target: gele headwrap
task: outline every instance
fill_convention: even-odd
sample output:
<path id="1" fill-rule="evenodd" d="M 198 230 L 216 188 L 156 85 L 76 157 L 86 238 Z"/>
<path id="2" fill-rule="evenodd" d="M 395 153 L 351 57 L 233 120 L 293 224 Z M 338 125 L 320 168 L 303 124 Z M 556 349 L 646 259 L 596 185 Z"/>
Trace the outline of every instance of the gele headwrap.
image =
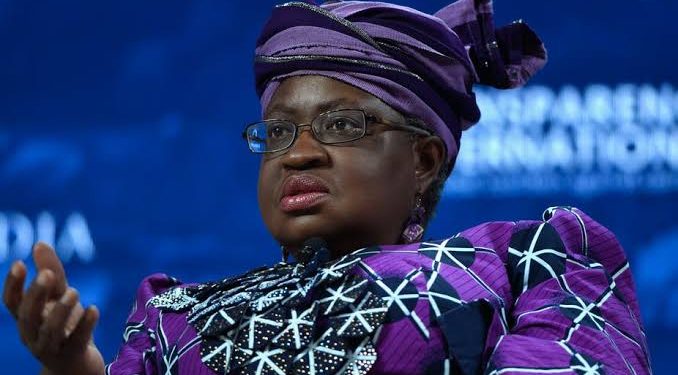
<path id="1" fill-rule="evenodd" d="M 287 77 L 303 75 L 320 75 L 333 78 L 361 89 L 377 97 L 404 115 L 422 120 L 446 144 L 448 161 L 454 161 L 458 152 L 462 132 L 480 120 L 480 112 L 472 89 L 474 82 L 500 88 L 514 88 L 524 84 L 546 63 L 546 52 L 542 42 L 528 26 L 520 21 L 498 29 L 494 28 L 492 0 L 460 0 L 431 15 L 406 7 L 382 2 L 362 1 L 331 1 L 318 6 L 311 2 L 289 2 L 275 7 L 257 42 L 254 65 L 257 92 L 264 110 L 281 81 Z"/>

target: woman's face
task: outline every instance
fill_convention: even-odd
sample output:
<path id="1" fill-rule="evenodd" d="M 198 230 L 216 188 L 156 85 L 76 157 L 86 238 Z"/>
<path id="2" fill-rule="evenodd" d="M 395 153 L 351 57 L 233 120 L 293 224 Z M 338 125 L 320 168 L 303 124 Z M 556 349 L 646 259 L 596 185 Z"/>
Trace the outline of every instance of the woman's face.
<path id="1" fill-rule="evenodd" d="M 399 131 L 381 131 L 386 125 L 368 126 L 368 135 L 358 140 L 341 144 L 327 145 L 316 141 L 309 127 L 302 127 L 290 149 L 262 156 L 258 186 L 258 199 L 264 222 L 276 240 L 293 252 L 310 237 L 323 237 L 334 257 L 365 246 L 397 243 L 414 201 L 415 193 L 424 189 L 417 167 L 419 158 L 410 133 Z M 384 122 L 404 124 L 404 117 L 372 95 L 342 82 L 321 76 L 298 76 L 284 80 L 274 94 L 264 114 L 265 119 L 286 119 L 298 124 L 309 124 L 319 113 L 339 109 L 360 109 Z"/>

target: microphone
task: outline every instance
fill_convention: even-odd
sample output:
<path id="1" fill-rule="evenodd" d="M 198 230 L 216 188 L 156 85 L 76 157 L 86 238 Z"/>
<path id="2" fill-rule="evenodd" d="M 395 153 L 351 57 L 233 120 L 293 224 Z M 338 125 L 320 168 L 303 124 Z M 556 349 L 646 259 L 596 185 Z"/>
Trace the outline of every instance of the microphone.
<path id="1" fill-rule="evenodd" d="M 326 241 L 319 237 L 312 237 L 305 241 L 302 247 L 295 256 L 299 262 L 306 265 L 306 269 L 304 272 L 304 276 L 308 276 L 311 274 L 316 272 L 319 267 L 330 259 L 330 253 Z"/>

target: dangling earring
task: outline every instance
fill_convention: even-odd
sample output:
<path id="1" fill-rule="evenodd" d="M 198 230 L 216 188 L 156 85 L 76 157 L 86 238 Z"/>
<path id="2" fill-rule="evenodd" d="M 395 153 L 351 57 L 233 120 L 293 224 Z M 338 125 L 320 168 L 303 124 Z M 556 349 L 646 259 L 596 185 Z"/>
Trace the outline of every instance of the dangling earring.
<path id="1" fill-rule="evenodd" d="M 280 248 L 281 249 L 282 263 L 286 263 L 288 262 L 289 254 L 288 249 L 284 246 L 281 245 Z"/>
<path id="2" fill-rule="evenodd" d="M 424 231 L 422 224 L 424 219 L 425 209 L 422 203 L 422 195 L 419 193 L 417 193 L 415 206 L 412 211 L 409 218 L 401 237 L 403 242 L 407 244 L 416 242 L 422 239 Z"/>

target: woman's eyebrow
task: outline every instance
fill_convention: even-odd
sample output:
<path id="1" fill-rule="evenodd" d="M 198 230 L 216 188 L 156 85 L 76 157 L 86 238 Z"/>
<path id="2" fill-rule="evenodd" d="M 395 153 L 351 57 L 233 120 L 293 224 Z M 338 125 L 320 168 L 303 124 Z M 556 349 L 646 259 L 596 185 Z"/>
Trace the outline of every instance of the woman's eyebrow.
<path id="1" fill-rule="evenodd" d="M 364 109 L 365 105 L 360 105 L 360 102 L 350 98 L 339 98 L 321 103 L 315 106 L 314 111 L 318 114 L 339 108 L 352 109 Z M 299 111 L 298 107 L 286 105 L 285 103 L 276 103 L 265 112 L 266 117 L 268 117 L 272 114 L 296 115 Z"/>
<path id="2" fill-rule="evenodd" d="M 345 98 L 339 98 L 321 104 L 317 106 L 317 112 L 320 113 L 328 111 L 342 107 L 348 109 L 362 109 L 363 106 L 359 105 L 359 101 L 353 99 Z"/>
<path id="3" fill-rule="evenodd" d="M 296 111 L 292 108 L 288 107 L 284 105 L 279 105 L 275 105 L 270 107 L 264 112 L 264 117 L 267 118 L 271 116 L 271 114 L 276 114 L 280 113 L 285 114 L 292 114 Z"/>

